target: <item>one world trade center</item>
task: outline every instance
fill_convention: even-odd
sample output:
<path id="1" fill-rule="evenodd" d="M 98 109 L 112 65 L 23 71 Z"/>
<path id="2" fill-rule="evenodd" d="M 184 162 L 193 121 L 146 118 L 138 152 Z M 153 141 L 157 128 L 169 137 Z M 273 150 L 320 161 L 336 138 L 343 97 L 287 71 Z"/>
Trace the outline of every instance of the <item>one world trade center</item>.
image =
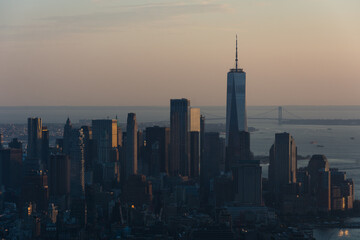
<path id="1" fill-rule="evenodd" d="M 240 68 L 238 68 L 238 61 L 237 40 L 236 36 L 236 49 L 235 68 L 230 70 L 227 75 L 227 93 L 226 116 L 226 146 L 228 146 L 229 136 L 232 133 L 236 133 L 240 131 L 248 131 L 247 124 L 246 101 L 246 73 Z"/>

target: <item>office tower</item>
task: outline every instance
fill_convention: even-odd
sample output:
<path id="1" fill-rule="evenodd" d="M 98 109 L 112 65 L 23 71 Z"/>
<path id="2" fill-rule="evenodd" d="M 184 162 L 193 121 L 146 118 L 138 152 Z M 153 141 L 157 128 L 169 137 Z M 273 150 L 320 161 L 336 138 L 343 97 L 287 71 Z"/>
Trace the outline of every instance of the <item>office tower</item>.
<path id="1" fill-rule="evenodd" d="M 134 205 L 136 207 L 140 207 L 151 202 L 152 198 L 152 185 L 151 181 L 147 181 L 145 175 L 137 174 L 139 175 L 132 175 L 128 178 L 127 183 L 124 188 L 124 201 L 130 205 Z"/>
<path id="2" fill-rule="evenodd" d="M 84 197 L 85 191 L 85 181 L 84 177 L 85 171 L 84 148 L 84 138 L 85 138 L 84 134 L 83 129 L 72 129 L 71 135 L 70 146 L 70 161 L 71 165 L 70 178 L 71 187 L 70 188 L 70 193 L 72 198 L 80 198 Z"/>
<path id="3" fill-rule="evenodd" d="M 91 146 L 92 134 L 92 130 L 90 126 L 82 126 L 81 128 L 84 134 L 84 152 L 85 166 L 85 170 L 91 170 L 93 165 L 93 156 Z"/>
<path id="4" fill-rule="evenodd" d="M 44 169 L 47 169 L 47 167 L 49 156 L 49 132 L 47 128 L 47 127 L 44 126 L 42 129 L 41 149 L 41 162 L 44 167 Z"/>
<path id="5" fill-rule="evenodd" d="M 22 199 L 23 204 L 27 202 L 31 202 L 36 204 L 36 208 L 41 211 L 43 210 L 47 210 L 48 204 L 49 195 L 48 182 L 48 177 L 45 171 L 40 170 L 37 170 L 33 171 L 29 171 L 25 172 L 24 178 L 22 186 L 22 196 L 21 201 Z"/>
<path id="6" fill-rule="evenodd" d="M 201 157 L 200 174 L 200 186 L 201 202 L 205 204 L 208 203 L 208 200 L 210 192 L 210 181 L 220 174 L 220 164 L 223 158 L 223 146 L 218 132 L 206 132 L 204 134 L 203 149 L 204 147 L 203 153 Z"/>
<path id="7" fill-rule="evenodd" d="M 34 158 L 40 159 L 41 157 L 41 147 L 42 141 L 41 143 L 42 135 L 42 122 L 41 118 L 28 118 L 28 141 L 27 154 L 27 158 L 32 159 L 36 159 Z"/>
<path id="8" fill-rule="evenodd" d="M 122 147 L 123 146 L 122 135 L 122 131 L 121 127 L 118 127 L 117 132 L 118 135 L 117 136 L 118 143 L 117 144 L 118 147 Z"/>
<path id="9" fill-rule="evenodd" d="M 189 131 L 192 132 L 200 132 L 200 108 L 190 108 L 190 122 Z"/>
<path id="10" fill-rule="evenodd" d="M 69 155 L 70 153 L 70 146 L 71 138 L 72 126 L 71 122 L 69 118 L 68 117 L 66 123 L 64 127 L 63 140 L 63 153 Z"/>
<path id="11" fill-rule="evenodd" d="M 107 119 L 105 120 L 92 120 L 92 130 L 93 138 L 96 142 L 98 150 L 98 161 L 103 163 L 106 162 L 111 162 L 113 161 L 112 156 L 112 149 L 117 147 L 117 128 L 118 130 L 117 124 L 117 120 L 112 119 Z"/>
<path id="12" fill-rule="evenodd" d="M 70 194 L 70 159 L 68 155 L 62 154 L 60 155 L 51 155 L 49 159 L 48 182 L 49 180 L 48 186 L 49 184 L 49 192 L 51 196 L 55 196 L 59 197 L 65 195 L 66 196 Z"/>
<path id="13" fill-rule="evenodd" d="M 189 176 L 190 172 L 189 153 L 189 137 L 190 103 L 189 99 L 171 99 L 170 102 L 170 154 L 169 171 L 170 175 L 177 176 L 175 175 Z"/>
<path id="14" fill-rule="evenodd" d="M 138 162 L 138 148 L 137 150 L 138 144 L 137 138 L 138 136 L 138 130 L 136 118 L 136 114 L 134 113 L 128 113 L 127 119 L 126 146 L 126 178 L 134 174 L 137 174 Z"/>
<path id="15" fill-rule="evenodd" d="M 261 176 L 262 172 L 261 167 L 258 161 L 252 160 L 247 161 L 243 161 L 239 164 L 232 166 L 233 183 L 234 185 L 235 201 L 243 205 L 247 205 L 260 206 L 262 203 L 262 178 Z"/>
<path id="16" fill-rule="evenodd" d="M 148 163 L 147 163 L 145 158 L 144 157 L 145 153 L 143 152 L 145 151 L 144 144 L 144 135 L 142 131 L 140 130 L 138 130 L 137 135 L 137 157 L 138 161 L 137 166 L 137 173 L 141 174 L 148 175 Z"/>
<path id="17" fill-rule="evenodd" d="M 199 176 L 200 166 L 200 134 L 201 126 L 200 109 L 198 108 L 190 108 L 190 122 L 189 131 L 190 129 L 189 138 L 189 144 L 190 166 L 190 175 L 193 179 Z"/>
<path id="18" fill-rule="evenodd" d="M 70 148 L 71 136 L 72 126 L 71 122 L 69 118 L 67 118 L 66 121 L 64 128 L 63 143 L 63 153 L 68 154 L 69 156 L 70 152 Z"/>
<path id="19" fill-rule="evenodd" d="M 21 149 L 22 151 L 22 142 L 18 141 L 18 140 L 17 138 L 13 138 L 11 142 L 10 141 L 8 145 L 10 149 L 11 148 L 16 149 Z"/>
<path id="20" fill-rule="evenodd" d="M 270 159 L 269 170 L 269 183 L 271 187 L 273 192 L 277 193 L 282 192 L 283 188 L 290 184 L 296 183 L 297 159 L 297 150 L 295 142 L 292 136 L 288 133 L 277 133 L 275 136 L 275 144 L 271 147 L 269 159 Z"/>
<path id="21" fill-rule="evenodd" d="M 94 154 L 93 155 L 94 151 L 92 144 L 92 130 L 90 126 L 82 126 L 81 129 L 83 130 L 84 136 L 84 157 L 85 177 L 85 183 L 90 184 L 92 184 L 93 180 L 93 176 Z"/>
<path id="22" fill-rule="evenodd" d="M 261 168 L 258 161 L 254 161 L 250 149 L 250 135 L 247 130 L 246 97 L 246 74 L 238 65 L 237 36 L 236 39 L 235 69 L 230 69 L 227 75 L 227 91 L 226 114 L 226 137 L 225 144 L 226 148 L 225 171 L 227 172 L 232 171 L 234 194 L 234 200 L 242 205 L 248 205 L 259 206 L 262 202 L 262 193 Z"/>
<path id="23" fill-rule="evenodd" d="M 127 171 L 126 166 L 126 152 L 127 138 L 127 134 L 128 133 L 124 132 L 122 134 L 122 147 L 119 147 L 119 153 L 120 171 L 120 181 L 123 186 L 126 182 L 127 177 L 126 174 Z"/>
<path id="24" fill-rule="evenodd" d="M 190 145 L 189 149 L 190 157 L 190 172 L 189 176 L 193 178 L 195 178 L 199 177 L 200 171 L 200 132 L 195 131 L 191 131 L 189 135 Z"/>
<path id="25" fill-rule="evenodd" d="M 308 169 L 310 177 L 310 192 L 311 196 L 315 197 L 315 205 L 319 211 L 324 211 L 326 212 L 331 210 L 331 175 L 327 158 L 323 155 L 313 155 L 310 160 L 308 165 Z"/>
<path id="26" fill-rule="evenodd" d="M 220 163 L 223 157 L 223 155 L 222 157 L 223 151 L 220 136 L 218 132 L 206 132 L 204 135 L 204 161 L 202 165 L 201 166 L 201 174 L 202 174 L 207 177 L 205 178 L 208 180 L 217 176 L 220 174 Z"/>
<path id="27" fill-rule="evenodd" d="M 353 208 L 354 196 L 354 184 L 352 180 L 353 179 L 346 179 L 346 172 L 339 171 L 338 169 L 331 169 L 331 210 L 346 210 L 351 209 Z"/>
<path id="28" fill-rule="evenodd" d="M 215 201 L 216 207 L 221 207 L 223 206 L 225 202 L 233 202 L 235 193 L 234 188 L 234 182 L 231 176 L 227 175 L 221 175 L 217 177 L 216 177 L 214 181 L 214 185 Z"/>
<path id="29" fill-rule="evenodd" d="M 236 65 L 235 68 L 230 70 L 227 75 L 227 91 L 226 114 L 226 146 L 228 146 L 229 136 L 229 132 L 247 131 L 247 124 L 246 101 L 246 73 L 240 68 L 238 68 L 237 42 L 236 38 L 236 57 L 235 61 Z"/>
<path id="30" fill-rule="evenodd" d="M 22 150 L 20 149 L 1 149 L 0 152 L 0 186 L 3 185 L 6 189 L 19 190 L 20 190 L 21 185 L 22 181 Z"/>
<path id="31" fill-rule="evenodd" d="M 259 206 L 262 202 L 262 192 L 261 169 L 259 161 L 254 161 L 250 149 L 250 136 L 248 132 L 243 131 L 237 132 L 230 132 L 229 140 L 228 145 L 226 149 L 226 161 L 228 166 L 231 170 L 233 178 L 234 196 L 235 201 L 242 205 Z"/>
<path id="32" fill-rule="evenodd" d="M 153 126 L 155 127 L 150 127 L 146 128 L 146 153 L 147 161 L 149 165 L 149 169 L 148 171 L 150 176 L 159 176 L 161 172 L 168 174 L 169 149 L 170 139 L 170 129 L 166 127 Z"/>
<path id="33" fill-rule="evenodd" d="M 308 171 L 307 168 L 303 167 L 298 169 L 297 168 L 297 173 L 296 175 L 297 179 L 296 179 L 299 184 L 299 193 L 303 195 L 306 194 L 308 194 L 310 189 L 310 176 Z"/>
<path id="34" fill-rule="evenodd" d="M 238 132 L 230 132 L 229 137 L 229 143 L 226 149 L 226 153 L 225 168 L 226 172 L 230 171 L 232 166 L 241 162 L 244 161 L 252 160 L 252 154 L 250 150 L 250 136 L 249 132 L 242 131 Z"/>

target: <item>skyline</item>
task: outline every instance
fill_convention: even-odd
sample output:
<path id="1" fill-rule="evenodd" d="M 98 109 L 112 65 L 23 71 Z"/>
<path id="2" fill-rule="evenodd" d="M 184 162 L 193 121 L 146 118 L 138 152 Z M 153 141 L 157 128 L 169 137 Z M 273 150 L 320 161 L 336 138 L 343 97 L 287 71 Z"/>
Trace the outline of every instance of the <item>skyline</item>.
<path id="1" fill-rule="evenodd" d="M 289 1 L 240 1 L 170 1 L 166 3 L 145 1 L 76 1 L 49 2 L 32 0 L 15 2 L 0 2 L 0 88 L 0 106 L 167 106 L 170 98 L 189 98 L 194 106 L 226 106 L 226 72 L 235 65 L 235 34 L 239 36 L 239 65 L 247 74 L 247 101 L 249 106 L 303 105 L 360 105 L 360 97 L 357 93 L 360 89 L 360 74 L 357 70 L 360 60 L 360 31 L 357 26 L 360 21 L 357 13 L 360 3 L 356 1 L 323 0 Z"/>

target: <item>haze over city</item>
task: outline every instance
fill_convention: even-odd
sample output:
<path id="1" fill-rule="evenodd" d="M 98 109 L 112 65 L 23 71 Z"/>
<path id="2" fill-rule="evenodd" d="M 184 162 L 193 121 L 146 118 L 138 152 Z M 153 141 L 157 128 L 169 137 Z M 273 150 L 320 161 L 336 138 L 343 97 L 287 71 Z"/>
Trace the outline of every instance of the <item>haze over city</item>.
<path id="1" fill-rule="evenodd" d="M 54 1 L 28 0 L 24 1 L 0 1 L 0 106 L 60 105 L 97 105 L 167 105 L 170 98 L 188 97 L 194 106 L 214 105 L 224 107 L 226 96 L 226 72 L 234 66 L 235 33 L 239 38 L 239 65 L 247 74 L 247 105 L 360 105 L 360 75 L 359 71 L 360 53 L 360 19 L 359 14 L 360 2 L 356 0 L 252 1 L 219 1 L 215 0 L 203 1 L 146 1 L 142 0 L 130 1 L 98 0 Z"/>

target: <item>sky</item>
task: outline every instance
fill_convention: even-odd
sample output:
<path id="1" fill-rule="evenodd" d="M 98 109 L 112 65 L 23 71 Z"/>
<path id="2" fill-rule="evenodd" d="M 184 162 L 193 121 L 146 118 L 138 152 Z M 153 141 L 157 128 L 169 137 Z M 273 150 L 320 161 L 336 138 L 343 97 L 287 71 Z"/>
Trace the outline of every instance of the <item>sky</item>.
<path id="1" fill-rule="evenodd" d="M 189 98 L 193 106 L 224 106 L 226 99 L 226 73 L 235 65 L 235 36 L 238 35 L 239 53 L 239 64 L 247 74 L 247 105 L 360 105 L 360 0 L 354 0 L 162 0 L 158 1 L 128 0 L 0 0 L 0 106 L 100 106 L 104 105 L 119 106 L 131 106 L 168 105 L 171 98 Z"/>

